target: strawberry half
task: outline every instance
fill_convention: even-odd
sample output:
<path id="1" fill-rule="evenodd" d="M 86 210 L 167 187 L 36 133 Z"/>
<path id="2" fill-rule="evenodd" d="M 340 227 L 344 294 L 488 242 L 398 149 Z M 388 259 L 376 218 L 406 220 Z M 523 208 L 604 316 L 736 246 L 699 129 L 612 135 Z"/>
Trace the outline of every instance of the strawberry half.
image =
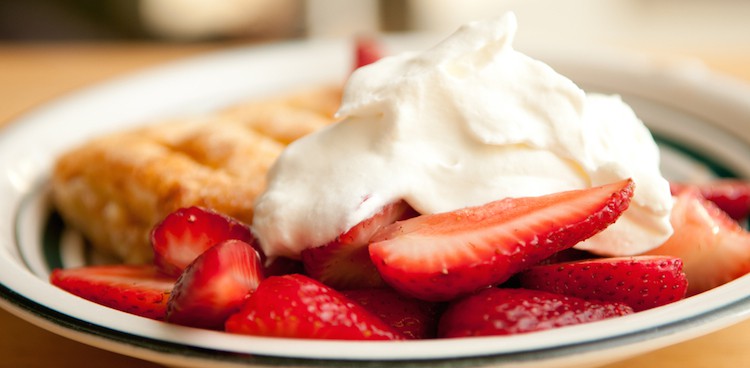
<path id="1" fill-rule="evenodd" d="M 382 228 L 397 221 L 416 216 L 416 212 L 404 201 L 399 201 L 385 206 L 381 211 L 351 228 L 326 245 L 306 249 L 300 254 L 306 274 L 319 281 L 336 289 L 369 288 L 385 286 L 371 259 L 367 248 L 373 235 Z"/>
<path id="2" fill-rule="evenodd" d="M 633 180 L 625 180 L 609 185 L 536 197 L 504 199 L 480 206 L 439 214 L 418 216 L 386 227 L 374 237 L 369 249 L 371 258 L 385 281 L 400 292 L 424 300 L 443 301 L 503 282 L 516 273 L 535 264 L 561 250 L 569 248 L 595 234 L 614 222 L 628 206 L 634 190 Z"/>
<path id="3" fill-rule="evenodd" d="M 692 187 L 682 191 L 676 196 L 670 219 L 675 233 L 661 246 L 648 252 L 648 254 L 673 256 L 681 258 L 684 264 L 684 271 L 688 279 L 688 295 L 697 294 L 733 280 L 744 275 L 750 271 L 750 234 L 712 202 L 705 199 L 697 188 Z"/>
<path id="4" fill-rule="evenodd" d="M 438 336 L 447 338 L 476 336 L 507 335 L 537 331 L 591 322 L 630 314 L 634 311 L 627 305 L 619 303 L 588 301 L 583 299 L 535 290 L 488 288 L 452 303 L 441 317 Z"/>
<path id="5" fill-rule="evenodd" d="M 254 237 L 247 225 L 235 219 L 204 208 L 194 206 L 179 209 L 170 214 L 152 230 L 151 241 L 154 252 L 154 262 L 161 271 L 170 275 L 179 276 L 188 265 L 207 249 L 223 241 L 231 239 L 237 239 L 255 245 Z"/>
<path id="6" fill-rule="evenodd" d="M 674 195 L 677 195 L 687 187 L 696 187 L 703 196 L 708 200 L 714 203 L 731 217 L 737 221 L 747 218 L 750 213 L 750 182 L 737 179 L 717 179 L 712 181 L 700 184 L 670 183 L 670 187 Z"/>
<path id="7" fill-rule="evenodd" d="M 420 300 L 404 296 L 389 288 L 345 290 L 340 292 L 345 296 L 360 305 L 380 318 L 409 339 L 424 339 L 436 337 L 438 317 L 440 310 L 440 304 Z"/>
<path id="8" fill-rule="evenodd" d="M 263 281 L 242 307 L 241 311 L 231 316 L 226 323 L 226 332 L 263 336 L 315 339 L 382 340 L 404 339 L 400 334 L 379 318 L 341 294 L 315 280 L 300 274 L 271 277 Z"/>
<path id="9" fill-rule="evenodd" d="M 245 300 L 257 287 L 263 278 L 262 271 L 262 266 L 257 252 L 251 245 L 239 240 L 227 240 L 208 249 L 186 268 L 178 280 L 168 301 L 166 320 L 173 323 L 195 327 L 215 329 L 222 329 L 225 321 L 232 314 L 238 311 Z"/>
<path id="10" fill-rule="evenodd" d="M 688 281 L 682 270 L 683 264 L 679 258 L 668 256 L 639 256 L 637 257 L 616 257 L 534 266 L 519 275 L 520 287 L 546 291 L 591 300 L 599 300 L 627 304 L 637 312 L 681 300 L 686 295 Z"/>
<path id="11" fill-rule="evenodd" d="M 165 316 L 168 299 L 176 278 L 160 274 L 153 265 L 105 265 L 53 270 L 50 276 L 51 283 L 73 294 L 93 302 L 125 312 L 161 321 Z"/>

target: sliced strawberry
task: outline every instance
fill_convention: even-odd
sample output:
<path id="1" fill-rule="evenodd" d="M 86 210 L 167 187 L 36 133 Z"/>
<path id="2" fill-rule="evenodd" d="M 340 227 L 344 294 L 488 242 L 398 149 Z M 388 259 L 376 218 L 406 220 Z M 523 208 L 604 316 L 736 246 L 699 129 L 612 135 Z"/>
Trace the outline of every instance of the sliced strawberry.
<path id="1" fill-rule="evenodd" d="M 448 300 L 505 281 L 514 274 L 535 264 L 561 250 L 571 247 L 602 230 L 615 221 L 628 206 L 635 187 L 631 179 L 599 187 L 528 198 L 508 198 L 477 207 L 463 209 L 447 213 L 420 216 L 388 226 L 375 236 L 369 248 L 371 257 L 384 280 L 398 291 L 421 299 L 437 301 Z"/>
<path id="2" fill-rule="evenodd" d="M 428 302 L 404 296 L 389 288 L 374 288 L 370 289 L 343 290 L 342 294 L 379 317 L 388 324 L 409 339 L 423 339 L 436 337 L 438 318 L 441 306 L 437 303 Z"/>
<path id="3" fill-rule="evenodd" d="M 365 36 L 360 36 L 355 41 L 355 54 L 354 69 L 373 63 L 382 58 L 385 54 L 383 46 L 376 38 Z"/>
<path id="4" fill-rule="evenodd" d="M 93 302 L 136 315 L 158 320 L 162 320 L 165 315 L 168 299 L 176 278 L 160 274 L 153 265 L 105 265 L 53 270 L 50 277 L 51 283 L 71 293 Z"/>
<path id="5" fill-rule="evenodd" d="M 404 337 L 379 318 L 336 291 L 308 277 L 298 274 L 270 277 L 262 282 L 257 289 L 248 299 L 240 311 L 229 318 L 226 323 L 226 332 L 263 336 L 315 339 L 380 340 L 404 339 Z"/>
<path id="6" fill-rule="evenodd" d="M 250 244 L 255 244 L 254 238 L 248 226 L 237 220 L 210 210 L 198 207 L 180 208 L 169 215 L 152 230 L 151 240 L 154 251 L 154 262 L 161 271 L 169 275 L 179 276 L 183 269 L 207 249 L 225 240 L 234 239 L 241 240 Z"/>
<path id="7" fill-rule="evenodd" d="M 361 222 L 337 237 L 336 239 L 325 245 L 306 249 L 300 254 L 306 273 L 310 276 L 336 289 L 369 288 L 385 286 L 369 255 L 367 247 L 373 235 L 383 227 L 391 224 L 397 221 L 416 216 L 416 212 L 404 201 L 399 201 L 388 205 L 372 217 Z"/>
<path id="8" fill-rule="evenodd" d="M 687 187 L 697 187 L 700 192 L 705 198 L 714 203 L 731 217 L 737 221 L 747 218 L 750 213 L 750 182 L 738 179 L 717 179 L 712 181 L 700 184 L 688 184 L 671 182 L 670 186 L 673 194 L 678 194 Z"/>
<path id="9" fill-rule="evenodd" d="M 178 280 L 169 299 L 166 318 L 168 322 L 201 328 L 222 329 L 225 321 L 232 314 L 237 312 L 246 299 L 257 287 L 263 278 L 262 267 L 258 253 L 251 245 L 239 240 L 227 240 L 208 249 L 186 268 Z"/>
<path id="10" fill-rule="evenodd" d="M 688 295 L 697 294 L 723 284 L 744 275 L 750 271 L 750 234 L 712 202 L 705 199 L 697 188 L 691 187 L 682 191 L 676 196 L 670 220 L 674 229 L 673 235 L 661 246 L 648 252 L 648 254 L 673 256 L 681 258 L 684 264 L 684 271 L 688 279 Z"/>
<path id="11" fill-rule="evenodd" d="M 633 310 L 627 305 L 619 303 L 588 301 L 583 299 L 535 290 L 517 289 L 487 288 L 450 304 L 440 319 L 438 336 L 446 338 L 476 336 L 507 335 L 537 331 L 590 322 L 631 314 Z"/>
<path id="12" fill-rule="evenodd" d="M 636 257 L 613 257 L 535 266 L 519 274 L 520 285 L 524 288 L 540 290 L 591 300 L 599 300 L 627 304 L 637 311 L 658 307 L 684 298 L 687 288 L 687 279 L 682 270 L 682 262 L 679 258 L 668 256 L 640 256 Z"/>

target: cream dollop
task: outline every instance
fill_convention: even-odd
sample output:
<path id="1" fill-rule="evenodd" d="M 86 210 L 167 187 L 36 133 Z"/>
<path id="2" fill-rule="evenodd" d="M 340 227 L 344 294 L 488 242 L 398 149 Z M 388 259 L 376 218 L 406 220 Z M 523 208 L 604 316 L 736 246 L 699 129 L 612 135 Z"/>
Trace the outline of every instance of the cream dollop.
<path id="1" fill-rule="evenodd" d="M 407 53 L 385 58 L 355 71 L 346 85 L 338 123 L 296 141 L 285 150 L 269 173 L 267 189 L 256 202 L 253 228 L 267 255 L 297 258 L 302 250 L 326 243 L 391 202 L 403 199 L 423 215 L 482 204 L 507 197 L 532 196 L 600 185 L 631 177 L 637 185 L 631 206 L 615 224 L 577 247 L 607 255 L 633 255 L 649 250 L 664 241 L 673 232 L 669 220 L 672 203 L 669 186 L 659 171 L 659 151 L 649 131 L 620 97 L 588 94 L 546 65 L 511 48 L 517 26 L 512 12 L 499 19 L 467 24 L 438 45 L 422 53 Z"/>

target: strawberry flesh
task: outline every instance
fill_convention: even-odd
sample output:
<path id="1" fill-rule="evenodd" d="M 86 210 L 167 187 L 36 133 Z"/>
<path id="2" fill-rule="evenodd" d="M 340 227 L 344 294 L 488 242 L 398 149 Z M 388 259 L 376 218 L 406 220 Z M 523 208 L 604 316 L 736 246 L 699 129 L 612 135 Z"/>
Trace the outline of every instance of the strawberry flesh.
<path id="1" fill-rule="evenodd" d="M 444 301 L 504 282 L 513 275 L 564 249 L 569 248 L 602 230 L 615 221 L 629 205 L 634 187 L 632 180 L 624 180 L 609 185 L 536 197 L 502 199 L 482 206 L 433 215 L 423 215 L 387 226 L 374 237 L 369 248 L 371 258 L 385 281 L 399 292 L 424 300 Z"/>
<path id="2" fill-rule="evenodd" d="M 714 203 L 731 217 L 738 221 L 745 219 L 750 215 L 750 182 L 738 179 L 717 179 L 709 182 L 698 184 L 688 184 L 672 182 L 669 186 L 675 196 L 688 187 L 695 187 L 708 200 Z"/>
<path id="3" fill-rule="evenodd" d="M 681 300 L 686 295 L 688 281 L 682 270 L 682 262 L 679 258 L 668 256 L 639 256 L 637 257 L 620 257 L 596 259 L 535 266 L 519 274 L 520 286 L 524 288 L 546 291 L 591 300 L 599 300 L 627 304 L 637 312 Z"/>
<path id="4" fill-rule="evenodd" d="M 342 290 L 342 294 L 379 317 L 388 324 L 409 339 L 424 339 L 436 337 L 438 317 L 441 309 L 439 303 L 428 302 L 404 296 L 389 288 L 374 288 L 370 289 Z"/>
<path id="5" fill-rule="evenodd" d="M 655 255 L 668 255 L 678 257 L 684 262 L 684 271 L 688 280 L 688 296 L 703 292 L 733 280 L 750 272 L 750 234 L 716 205 L 703 197 L 698 188 L 692 187 L 679 192 L 676 196 L 670 219 L 675 233 L 659 247 L 647 253 Z"/>
<path id="6" fill-rule="evenodd" d="M 207 249 L 223 241 L 231 239 L 237 239 L 255 245 L 254 237 L 247 225 L 237 220 L 219 213 L 200 207 L 194 206 L 179 209 L 171 213 L 160 223 L 155 226 L 151 234 L 151 241 L 154 252 L 154 262 L 161 271 L 170 275 L 179 276 L 185 268 Z"/>
<path id="7" fill-rule="evenodd" d="M 404 201 L 399 201 L 386 206 L 373 216 L 357 224 L 326 245 L 306 249 L 300 254 L 306 274 L 336 289 L 371 288 L 385 286 L 383 281 L 369 256 L 368 246 L 373 235 L 382 228 L 395 222 L 416 216 L 416 212 Z"/>
<path id="8" fill-rule="evenodd" d="M 439 337 L 447 338 L 477 336 L 508 335 L 538 331 L 596 321 L 629 314 L 633 312 L 629 306 L 619 303 L 588 301 L 583 299 L 535 290 L 517 289 L 488 288 L 451 303 L 441 318 L 439 325 Z"/>
<path id="9" fill-rule="evenodd" d="M 78 296 L 93 302 L 125 312 L 157 320 L 163 320 L 166 312 L 168 298 L 175 282 L 175 277 L 162 275 L 153 265 L 106 265 L 102 266 L 89 266 L 85 267 L 53 270 L 50 276 L 50 282 L 58 287 Z"/>
<path id="10" fill-rule="evenodd" d="M 227 332 L 262 336 L 315 339 L 366 340 L 384 340 L 405 339 L 400 333 L 372 313 L 335 290 L 315 280 L 303 275 L 294 275 L 276 276 L 265 279 L 248 299 L 240 311 L 229 318 L 225 326 Z"/>
<path id="11" fill-rule="evenodd" d="M 166 318 L 168 322 L 189 326 L 212 329 L 223 329 L 224 322 L 232 314 L 238 311 L 245 300 L 257 287 L 263 278 L 262 271 L 262 266 L 257 252 L 251 245 L 239 240 L 227 240 L 208 249 L 186 268 L 178 280 L 168 301 L 168 306 Z"/>

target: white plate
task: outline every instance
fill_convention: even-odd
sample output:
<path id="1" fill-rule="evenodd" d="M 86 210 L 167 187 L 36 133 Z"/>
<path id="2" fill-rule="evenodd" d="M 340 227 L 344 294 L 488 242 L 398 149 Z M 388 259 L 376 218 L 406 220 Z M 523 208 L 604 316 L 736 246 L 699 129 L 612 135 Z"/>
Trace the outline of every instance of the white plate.
<path id="1" fill-rule="evenodd" d="M 84 261 L 51 213 L 47 196 L 49 171 L 57 155 L 93 135 L 175 115 L 193 115 L 253 97 L 344 79 L 350 67 L 350 43 L 335 41 L 293 43 L 233 50 L 182 61 L 87 89 L 40 107 L 4 129 L 0 140 L 0 305 L 21 317 L 61 335 L 108 350 L 170 365 L 197 366 L 207 363 L 224 366 L 346 366 L 357 360 L 356 366 L 401 365 L 416 367 L 455 365 L 464 367 L 517 365 L 578 366 L 602 364 L 692 338 L 738 322 L 750 312 L 750 277 L 745 277 L 705 293 L 677 303 L 617 319 L 516 336 L 397 342 L 318 341 L 248 337 L 187 328 L 148 320 L 90 303 L 51 286 L 46 279 L 52 266 L 71 265 Z M 533 53 L 589 90 L 620 93 L 660 139 L 664 154 L 663 167 L 669 178 L 697 180 L 714 176 L 750 177 L 750 128 L 750 90 L 743 85 L 699 69 L 665 67 L 621 55 L 589 54 L 584 58 L 562 53 Z M 393 39 L 391 49 L 397 50 L 421 43 L 413 39 Z"/>

